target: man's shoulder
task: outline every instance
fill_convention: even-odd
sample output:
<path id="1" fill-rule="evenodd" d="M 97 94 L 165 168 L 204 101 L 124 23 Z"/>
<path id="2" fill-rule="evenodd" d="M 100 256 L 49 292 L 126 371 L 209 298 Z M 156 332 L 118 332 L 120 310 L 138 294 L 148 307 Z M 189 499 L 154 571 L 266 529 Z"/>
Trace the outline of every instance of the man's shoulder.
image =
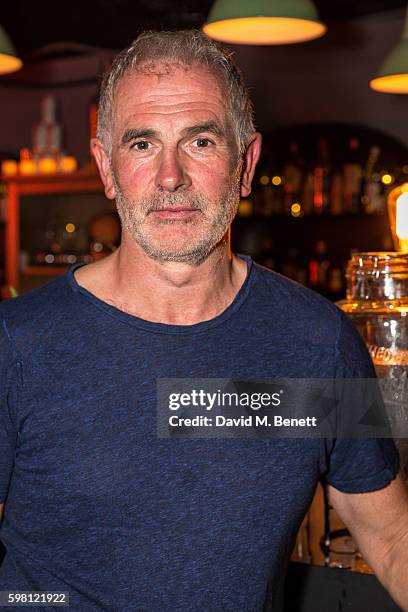
<path id="1" fill-rule="evenodd" d="M 69 298 L 71 293 L 64 277 L 64 275 L 28 292 L 0 303 L 0 320 L 6 327 L 10 333 L 15 333 L 29 331 L 36 331 L 39 333 L 50 325 L 52 321 L 62 316 L 66 316 L 69 306 Z"/>
<path id="2" fill-rule="evenodd" d="M 342 315 L 341 310 L 332 302 L 318 293 L 281 274 L 255 263 L 253 263 L 258 280 L 257 286 L 262 294 L 261 296 L 265 301 L 265 305 L 269 305 L 275 312 L 284 312 L 287 316 L 294 315 L 302 317 L 317 317 L 327 319 L 333 322 L 339 322 Z"/>
<path id="3" fill-rule="evenodd" d="M 355 370 L 364 373 L 360 376 L 371 376 L 372 372 L 364 343 L 353 321 L 335 304 L 317 293 L 292 280 L 262 266 L 254 264 L 254 271 L 257 278 L 250 316 L 254 325 L 258 327 L 265 336 L 272 334 L 275 342 L 285 345 L 290 350 L 296 352 L 295 348 L 300 346 L 305 349 L 313 347 L 331 351 L 336 358 L 340 357 L 349 362 L 350 367 L 345 369 L 345 373 Z"/>

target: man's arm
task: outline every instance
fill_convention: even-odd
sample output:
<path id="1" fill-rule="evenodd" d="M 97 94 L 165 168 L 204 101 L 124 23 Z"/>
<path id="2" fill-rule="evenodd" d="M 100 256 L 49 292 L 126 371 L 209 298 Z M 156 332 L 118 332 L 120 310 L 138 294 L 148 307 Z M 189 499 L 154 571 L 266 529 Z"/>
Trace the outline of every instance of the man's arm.
<path id="1" fill-rule="evenodd" d="M 372 568 L 379 579 L 399 606 L 406 612 L 408 612 L 408 489 L 400 473 L 395 479 L 382 489 L 367 493 L 344 493 L 329 485 L 328 490 L 330 503 L 348 528 L 356 542 L 364 558 Z"/>

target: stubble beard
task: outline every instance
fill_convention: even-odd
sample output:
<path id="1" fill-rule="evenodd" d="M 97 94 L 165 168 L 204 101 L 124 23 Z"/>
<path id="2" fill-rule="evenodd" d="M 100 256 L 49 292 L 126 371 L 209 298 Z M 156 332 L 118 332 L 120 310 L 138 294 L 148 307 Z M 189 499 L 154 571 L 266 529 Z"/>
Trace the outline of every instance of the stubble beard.
<path id="1" fill-rule="evenodd" d="M 196 267 L 206 260 L 214 249 L 227 241 L 227 231 L 229 226 L 236 214 L 239 205 L 241 177 L 241 164 L 233 171 L 230 181 L 217 200 L 213 201 L 202 194 L 183 191 L 172 192 L 160 191 L 137 201 L 129 199 L 123 192 L 113 171 L 112 173 L 116 196 L 116 205 L 122 226 L 149 257 L 160 262 L 184 262 Z M 166 244 L 161 244 L 155 236 L 155 229 L 165 226 L 185 224 L 187 230 L 192 229 L 192 240 L 182 246 L 176 230 L 174 240 L 166 240 Z M 183 220 L 162 219 L 154 221 L 149 213 L 153 211 L 181 204 L 186 208 L 199 209 L 191 218 Z"/>

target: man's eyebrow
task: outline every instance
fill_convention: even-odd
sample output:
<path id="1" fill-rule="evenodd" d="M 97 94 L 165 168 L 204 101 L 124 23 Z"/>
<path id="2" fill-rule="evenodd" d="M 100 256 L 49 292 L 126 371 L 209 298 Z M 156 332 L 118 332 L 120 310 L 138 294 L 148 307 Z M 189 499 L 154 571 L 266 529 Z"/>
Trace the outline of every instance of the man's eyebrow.
<path id="1" fill-rule="evenodd" d="M 209 121 L 201 124 L 197 124 L 186 128 L 182 131 L 185 136 L 193 136 L 200 133 L 205 132 L 211 133 L 221 138 L 225 138 L 225 133 L 221 126 L 217 122 L 213 121 Z"/>
<path id="2" fill-rule="evenodd" d="M 124 133 L 122 137 L 121 143 L 124 145 L 138 138 L 149 138 L 158 136 L 158 132 L 152 129 L 148 128 L 128 128 Z"/>
<path id="3" fill-rule="evenodd" d="M 204 132 L 211 133 L 220 138 L 225 138 L 225 133 L 221 126 L 216 121 L 210 121 L 204 123 L 196 124 L 185 128 L 182 132 L 183 137 L 196 135 Z M 125 145 L 138 138 L 146 138 L 159 137 L 160 133 L 151 128 L 129 128 L 124 133 L 121 140 L 122 145 Z"/>

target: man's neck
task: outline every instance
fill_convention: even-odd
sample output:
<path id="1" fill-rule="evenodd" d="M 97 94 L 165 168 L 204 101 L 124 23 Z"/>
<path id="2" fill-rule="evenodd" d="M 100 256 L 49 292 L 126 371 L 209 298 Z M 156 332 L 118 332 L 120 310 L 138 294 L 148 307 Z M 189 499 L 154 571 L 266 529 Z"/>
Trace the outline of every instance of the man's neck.
<path id="1" fill-rule="evenodd" d="M 231 254 L 228 243 L 220 243 L 203 263 L 198 266 L 193 267 L 185 263 L 173 262 L 158 262 L 149 257 L 133 242 L 124 240 L 115 253 L 101 261 L 79 269 L 74 273 L 78 283 L 97 297 L 130 314 L 152 322 L 179 325 L 190 325 L 214 318 L 227 308 L 232 302 L 245 280 L 247 272 L 246 263 Z"/>

